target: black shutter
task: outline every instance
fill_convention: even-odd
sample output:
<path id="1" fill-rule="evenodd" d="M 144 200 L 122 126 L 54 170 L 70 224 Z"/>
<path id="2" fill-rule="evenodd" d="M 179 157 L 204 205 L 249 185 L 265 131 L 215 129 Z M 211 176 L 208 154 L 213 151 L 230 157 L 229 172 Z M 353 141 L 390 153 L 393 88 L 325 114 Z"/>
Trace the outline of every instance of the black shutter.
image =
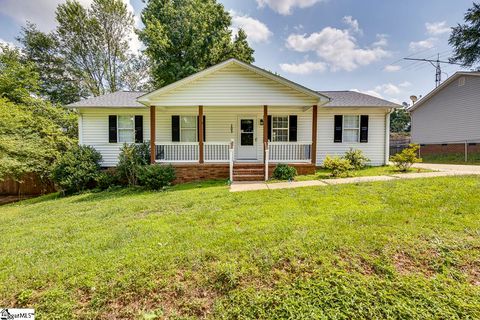
<path id="1" fill-rule="evenodd" d="M 340 143 L 342 142 L 343 124 L 343 116 L 341 115 L 335 115 L 334 118 L 334 142 L 336 143 Z"/>
<path id="2" fill-rule="evenodd" d="M 206 117 L 207 116 L 203 115 L 203 131 L 204 133 L 203 138 L 203 142 L 207 141 L 206 140 Z M 199 131 L 199 116 L 197 116 L 197 141 L 199 141 L 199 136 L 200 138 Z"/>
<path id="3" fill-rule="evenodd" d="M 171 125 L 172 133 L 172 142 L 179 142 L 180 140 L 180 116 L 176 115 L 172 116 L 172 121 Z"/>
<path id="4" fill-rule="evenodd" d="M 135 143 L 143 143 L 143 116 L 139 115 L 135 116 Z"/>
<path id="5" fill-rule="evenodd" d="M 368 132 L 369 120 L 369 116 L 367 115 L 361 115 L 360 126 L 360 142 L 363 143 L 368 143 Z"/>
<path id="6" fill-rule="evenodd" d="M 272 139 L 272 116 L 270 115 L 268 115 L 268 120 L 267 129 L 268 135 L 268 139 L 271 143 Z"/>
<path id="7" fill-rule="evenodd" d="M 109 115 L 109 143 L 117 143 L 117 116 L 115 115 Z"/>
<path id="8" fill-rule="evenodd" d="M 289 141 L 292 142 L 296 142 L 297 140 L 297 115 L 290 115 L 289 118 Z"/>

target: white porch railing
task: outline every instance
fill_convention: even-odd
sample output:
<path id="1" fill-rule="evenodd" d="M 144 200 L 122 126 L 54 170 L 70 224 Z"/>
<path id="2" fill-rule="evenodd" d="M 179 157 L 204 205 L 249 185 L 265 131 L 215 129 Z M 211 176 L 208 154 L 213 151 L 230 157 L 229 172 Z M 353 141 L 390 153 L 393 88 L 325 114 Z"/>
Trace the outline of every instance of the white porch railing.
<path id="1" fill-rule="evenodd" d="M 199 143 L 160 143 L 156 144 L 156 162 L 199 162 Z"/>
<path id="2" fill-rule="evenodd" d="M 229 153 L 230 143 L 228 142 L 205 142 L 204 145 L 204 161 L 207 162 L 229 162 Z"/>
<path id="3" fill-rule="evenodd" d="M 269 160 L 272 162 L 283 162 L 287 163 L 292 162 L 310 162 L 311 158 L 312 142 L 269 142 Z"/>

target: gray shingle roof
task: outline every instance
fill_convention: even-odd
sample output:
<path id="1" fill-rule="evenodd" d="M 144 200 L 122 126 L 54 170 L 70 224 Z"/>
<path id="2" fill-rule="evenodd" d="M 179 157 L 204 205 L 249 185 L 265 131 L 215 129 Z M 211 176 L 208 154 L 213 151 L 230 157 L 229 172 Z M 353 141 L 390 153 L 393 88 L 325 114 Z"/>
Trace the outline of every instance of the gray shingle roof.
<path id="1" fill-rule="evenodd" d="M 331 98 L 332 100 L 325 105 L 325 107 L 383 107 L 394 108 L 401 107 L 398 104 L 382 99 L 369 95 L 354 91 L 320 91 L 318 92 Z"/>
<path id="2" fill-rule="evenodd" d="M 66 106 L 70 108 L 89 107 L 104 107 L 108 108 L 123 107 L 145 107 L 142 103 L 137 102 L 137 98 L 147 93 L 145 92 L 118 91 L 113 93 L 107 94 L 101 96 L 85 99 L 68 105 Z"/>

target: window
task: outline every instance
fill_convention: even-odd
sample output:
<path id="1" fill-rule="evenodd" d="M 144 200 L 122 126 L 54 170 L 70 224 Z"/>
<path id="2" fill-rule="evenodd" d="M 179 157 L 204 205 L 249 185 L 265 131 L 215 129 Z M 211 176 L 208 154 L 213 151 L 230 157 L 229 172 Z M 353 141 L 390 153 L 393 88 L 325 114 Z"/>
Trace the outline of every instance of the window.
<path id="1" fill-rule="evenodd" d="M 356 115 L 345 115 L 343 118 L 343 142 L 357 142 L 359 141 L 360 129 L 360 116 Z"/>
<path id="2" fill-rule="evenodd" d="M 180 119 L 180 141 L 183 142 L 197 142 L 197 117 L 195 116 L 181 116 Z"/>
<path id="3" fill-rule="evenodd" d="M 134 116 L 118 116 L 118 142 L 121 143 L 134 143 L 135 141 L 135 121 Z"/>
<path id="4" fill-rule="evenodd" d="M 287 116 L 272 116 L 272 142 L 287 142 L 289 139 L 289 117 Z"/>

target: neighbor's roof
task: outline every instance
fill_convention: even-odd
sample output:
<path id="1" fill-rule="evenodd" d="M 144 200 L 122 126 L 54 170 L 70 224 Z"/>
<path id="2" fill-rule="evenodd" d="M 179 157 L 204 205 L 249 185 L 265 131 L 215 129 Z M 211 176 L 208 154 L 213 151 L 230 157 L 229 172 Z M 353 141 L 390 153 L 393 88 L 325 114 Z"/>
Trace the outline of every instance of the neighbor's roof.
<path id="1" fill-rule="evenodd" d="M 324 105 L 324 107 L 376 107 L 397 108 L 401 106 L 397 104 L 383 99 L 382 99 L 369 95 L 354 91 L 318 91 L 322 94 L 327 96 L 331 98 L 331 101 Z"/>
<path id="2" fill-rule="evenodd" d="M 100 96 L 86 99 L 67 105 L 68 108 L 100 107 L 103 108 L 122 108 L 141 107 L 145 108 L 145 106 L 137 101 L 137 98 L 145 94 L 146 92 L 120 91 Z"/>
<path id="3" fill-rule="evenodd" d="M 409 112 L 413 111 L 422 105 L 432 97 L 444 88 L 454 81 L 462 76 L 480 76 L 480 72 L 475 71 L 471 72 L 459 71 L 461 72 L 457 72 L 450 77 L 429 93 L 408 109 Z"/>

